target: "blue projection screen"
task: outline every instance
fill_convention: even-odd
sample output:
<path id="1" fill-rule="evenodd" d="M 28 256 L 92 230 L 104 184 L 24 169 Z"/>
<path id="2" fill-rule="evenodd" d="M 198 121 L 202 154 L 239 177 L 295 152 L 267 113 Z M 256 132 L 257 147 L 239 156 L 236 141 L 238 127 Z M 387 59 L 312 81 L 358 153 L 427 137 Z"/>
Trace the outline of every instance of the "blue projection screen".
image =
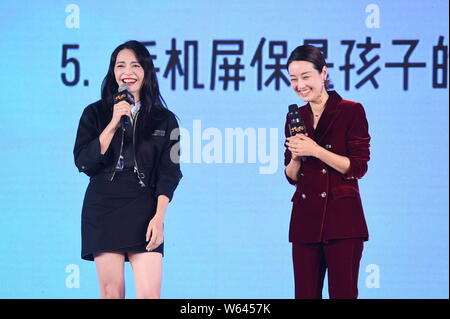
<path id="1" fill-rule="evenodd" d="M 163 97 L 180 119 L 183 177 L 166 214 L 162 298 L 294 298 L 293 270 L 288 232 L 293 187 L 285 180 L 283 163 L 284 123 L 289 103 L 304 104 L 290 88 L 285 63 L 291 50 L 304 43 L 318 45 L 326 56 L 333 87 L 343 98 L 360 102 L 366 110 L 372 142 L 369 170 L 359 184 L 371 240 L 365 243 L 359 278 L 359 298 L 448 298 L 449 129 L 448 70 L 448 1 L 389 1 L 183 1 L 170 1 L 26 1 L 0 1 L 1 59 L 1 146 L 0 227 L 1 231 L 0 298 L 99 298 L 95 263 L 81 260 L 81 208 L 88 177 L 78 172 L 74 164 L 72 152 L 79 119 L 84 108 L 100 98 L 100 85 L 107 71 L 110 55 L 116 46 L 132 38 L 144 42 L 153 56 Z M 127 262 L 125 270 L 127 298 L 135 298 L 132 269 Z"/>

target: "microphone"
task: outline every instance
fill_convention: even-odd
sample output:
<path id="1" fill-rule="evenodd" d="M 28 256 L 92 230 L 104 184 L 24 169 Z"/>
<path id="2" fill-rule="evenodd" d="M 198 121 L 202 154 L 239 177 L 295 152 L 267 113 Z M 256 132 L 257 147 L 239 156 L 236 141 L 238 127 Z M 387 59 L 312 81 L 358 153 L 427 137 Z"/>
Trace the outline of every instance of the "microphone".
<path id="1" fill-rule="evenodd" d="M 299 109 L 297 105 L 298 104 L 292 104 L 290 105 L 289 106 L 289 111 L 288 115 L 289 121 L 289 128 L 290 134 L 291 136 L 295 136 L 297 134 L 306 134 L 306 127 L 303 120 L 300 118 Z M 305 162 L 308 158 L 305 156 L 301 156 L 301 161 Z"/>
<path id="2" fill-rule="evenodd" d="M 129 87 L 126 85 L 120 85 L 118 89 L 118 93 L 115 94 L 113 98 L 115 104 L 124 100 L 126 101 L 130 104 L 135 104 L 134 97 L 129 90 Z M 125 128 L 130 125 L 130 120 L 128 116 L 124 115 L 121 120 L 122 120 L 122 128 Z"/>

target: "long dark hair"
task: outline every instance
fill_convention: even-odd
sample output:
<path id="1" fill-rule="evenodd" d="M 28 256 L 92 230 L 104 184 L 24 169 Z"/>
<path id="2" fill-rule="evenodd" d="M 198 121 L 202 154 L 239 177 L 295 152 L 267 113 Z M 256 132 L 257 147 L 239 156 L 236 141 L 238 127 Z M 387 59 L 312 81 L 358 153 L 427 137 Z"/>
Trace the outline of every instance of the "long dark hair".
<path id="1" fill-rule="evenodd" d="M 291 53 L 289 57 L 286 66 L 287 70 L 290 63 L 294 61 L 306 61 L 312 63 L 315 69 L 320 73 L 322 73 L 323 67 L 326 66 L 326 61 L 319 48 L 311 45 L 303 45 L 295 48 Z M 326 89 L 333 88 L 333 84 L 329 79 L 329 74 L 327 74 L 327 78 L 324 83 Z"/>
<path id="2" fill-rule="evenodd" d="M 142 122 L 147 125 L 150 121 L 150 112 L 154 118 L 159 114 L 168 112 L 166 104 L 160 93 L 158 82 L 153 62 L 149 52 L 143 44 L 134 40 L 130 40 L 118 46 L 111 55 L 108 71 L 102 83 L 101 90 L 102 103 L 112 111 L 113 104 L 113 96 L 118 90 L 118 85 L 115 78 L 114 69 L 118 53 L 124 49 L 129 49 L 133 51 L 139 63 L 144 71 L 144 78 L 142 86 L 140 90 L 140 104 L 141 102 L 140 113 L 144 118 Z"/>

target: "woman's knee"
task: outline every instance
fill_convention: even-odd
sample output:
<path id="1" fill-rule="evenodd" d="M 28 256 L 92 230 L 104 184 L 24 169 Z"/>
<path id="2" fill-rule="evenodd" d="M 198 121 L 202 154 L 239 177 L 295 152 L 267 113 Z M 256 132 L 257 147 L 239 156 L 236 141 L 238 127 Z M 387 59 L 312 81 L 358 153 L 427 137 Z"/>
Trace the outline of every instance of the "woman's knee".
<path id="1" fill-rule="evenodd" d="M 125 297 L 124 294 L 124 284 L 120 283 L 103 283 L 100 288 L 101 292 L 101 298 L 106 299 L 122 299 Z"/>

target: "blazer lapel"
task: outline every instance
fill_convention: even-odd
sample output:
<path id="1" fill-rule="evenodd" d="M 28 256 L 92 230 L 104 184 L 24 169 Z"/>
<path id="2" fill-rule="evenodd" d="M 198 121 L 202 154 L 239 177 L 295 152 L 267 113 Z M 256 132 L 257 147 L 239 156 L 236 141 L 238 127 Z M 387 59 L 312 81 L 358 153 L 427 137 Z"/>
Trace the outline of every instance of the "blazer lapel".
<path id="1" fill-rule="evenodd" d="M 320 118 L 317 126 L 314 132 L 314 139 L 318 144 L 326 134 L 331 127 L 334 122 L 338 117 L 341 111 L 337 104 L 343 99 L 334 91 L 329 91 L 329 97 L 326 103 L 323 113 Z M 308 109 L 311 114 L 311 122 L 312 120 L 312 111 L 310 106 L 308 102 Z"/>

